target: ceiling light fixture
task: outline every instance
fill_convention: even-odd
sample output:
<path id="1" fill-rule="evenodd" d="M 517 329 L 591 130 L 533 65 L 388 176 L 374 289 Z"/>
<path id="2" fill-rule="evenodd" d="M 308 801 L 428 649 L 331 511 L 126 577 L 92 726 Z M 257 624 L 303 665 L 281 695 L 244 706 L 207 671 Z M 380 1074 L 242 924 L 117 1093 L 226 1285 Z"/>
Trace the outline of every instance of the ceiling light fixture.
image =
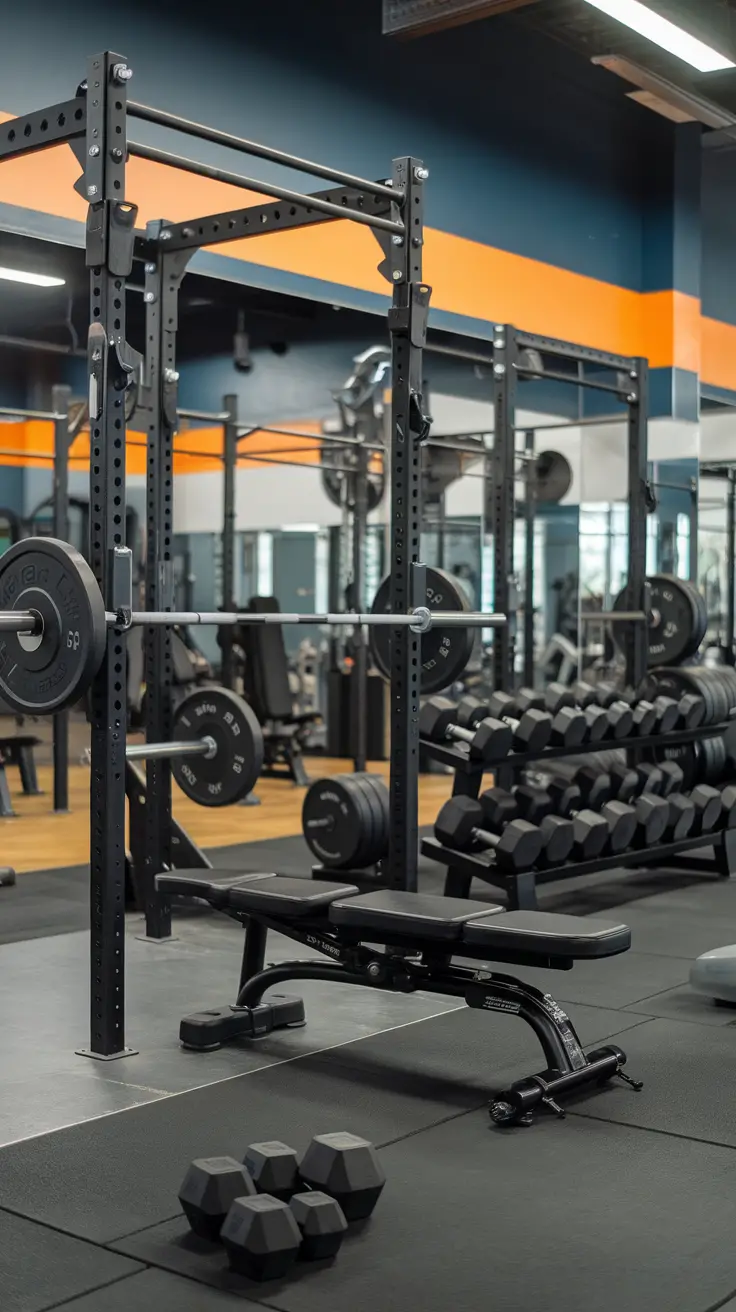
<path id="1" fill-rule="evenodd" d="M 710 72 L 735 67 L 734 63 L 681 28 L 637 0 L 586 0 L 589 4 L 630 28 L 701 72 Z"/>
<path id="2" fill-rule="evenodd" d="M 30 285 L 47 288 L 65 285 L 65 279 L 57 277 L 25 271 L 0 266 L 0 279 Z"/>

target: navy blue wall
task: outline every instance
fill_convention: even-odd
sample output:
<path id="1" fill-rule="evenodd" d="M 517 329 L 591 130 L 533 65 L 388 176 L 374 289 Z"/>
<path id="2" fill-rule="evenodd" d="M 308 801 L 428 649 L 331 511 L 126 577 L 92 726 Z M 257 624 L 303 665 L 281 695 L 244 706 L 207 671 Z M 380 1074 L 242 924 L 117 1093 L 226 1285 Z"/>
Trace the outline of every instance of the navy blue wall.
<path id="1" fill-rule="evenodd" d="M 703 151 L 702 225 L 702 310 L 706 316 L 736 325 L 736 148 L 731 149 Z"/>
<path id="2" fill-rule="evenodd" d="M 660 184 L 650 162 L 671 146 L 672 125 L 624 99 L 620 81 L 566 49 L 501 17 L 439 34 L 411 44 L 394 44 L 380 36 L 380 0 L 353 0 L 343 4 L 281 0 L 274 6 L 252 4 L 211 11 L 182 4 L 113 0 L 97 7 L 71 0 L 61 8 L 52 0 L 38 0 L 5 13 L 0 59 L 0 108 L 19 113 L 68 96 L 84 72 L 84 56 L 105 45 L 124 52 L 135 70 L 132 96 L 374 177 L 382 174 L 393 154 L 412 153 L 423 156 L 431 168 L 428 220 L 434 226 L 631 288 L 642 286 L 642 214 L 650 192 Z M 139 124 L 136 137 L 163 140 L 157 131 Z M 213 158 L 219 152 L 197 142 L 196 153 Z"/>

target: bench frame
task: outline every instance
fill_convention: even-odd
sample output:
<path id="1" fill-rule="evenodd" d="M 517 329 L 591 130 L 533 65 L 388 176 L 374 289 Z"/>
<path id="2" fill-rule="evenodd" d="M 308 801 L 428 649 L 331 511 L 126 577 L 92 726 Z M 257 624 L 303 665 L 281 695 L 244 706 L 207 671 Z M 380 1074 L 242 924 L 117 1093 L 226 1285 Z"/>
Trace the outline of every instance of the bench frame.
<path id="1" fill-rule="evenodd" d="M 278 993 L 264 1003 L 263 994 L 272 987 L 296 979 L 329 981 L 401 993 L 420 991 L 463 999 L 470 1008 L 516 1015 L 526 1022 L 537 1036 L 547 1065 L 542 1072 L 519 1081 L 493 1096 L 488 1111 L 497 1125 L 531 1124 L 534 1109 L 542 1105 L 564 1118 L 556 1095 L 589 1085 L 602 1085 L 617 1076 L 637 1089 L 642 1087 L 622 1072 L 627 1057 L 617 1045 L 608 1045 L 586 1055 L 570 1018 L 552 996 L 527 983 L 488 968 L 488 951 L 459 940 L 427 942 L 409 934 L 364 931 L 330 924 L 325 913 L 312 917 L 284 918 L 243 911 L 221 904 L 220 909 L 244 926 L 245 938 L 237 999 L 231 1006 L 190 1015 L 180 1022 L 180 1042 L 188 1049 L 208 1052 L 234 1040 L 259 1038 L 275 1029 L 301 1026 L 306 1020 L 302 1000 Z M 291 960 L 266 967 L 265 954 L 269 929 L 326 956 L 329 960 Z M 573 966 L 571 958 L 493 950 L 493 961 L 568 971 Z M 479 961 L 478 968 L 453 963 L 454 955 Z M 381 942 L 385 953 L 365 943 Z"/>

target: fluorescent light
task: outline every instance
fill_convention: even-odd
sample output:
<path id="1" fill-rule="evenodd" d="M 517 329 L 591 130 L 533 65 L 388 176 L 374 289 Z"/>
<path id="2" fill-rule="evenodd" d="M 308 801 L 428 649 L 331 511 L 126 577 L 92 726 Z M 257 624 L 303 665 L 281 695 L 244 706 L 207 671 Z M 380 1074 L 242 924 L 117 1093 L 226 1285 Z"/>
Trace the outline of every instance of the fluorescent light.
<path id="1" fill-rule="evenodd" d="M 319 524 L 306 522 L 302 523 L 296 523 L 282 525 L 280 529 L 281 533 L 318 533 L 321 527 Z"/>
<path id="2" fill-rule="evenodd" d="M 65 279 L 31 272 L 18 270 L 4 267 L 0 267 L 0 279 L 25 284 L 42 287 L 61 286 L 65 284 Z"/>
<path id="3" fill-rule="evenodd" d="M 589 4 L 624 24 L 662 48 L 686 62 L 701 72 L 708 72 L 735 67 L 734 63 L 681 28 L 637 0 L 586 0 Z"/>

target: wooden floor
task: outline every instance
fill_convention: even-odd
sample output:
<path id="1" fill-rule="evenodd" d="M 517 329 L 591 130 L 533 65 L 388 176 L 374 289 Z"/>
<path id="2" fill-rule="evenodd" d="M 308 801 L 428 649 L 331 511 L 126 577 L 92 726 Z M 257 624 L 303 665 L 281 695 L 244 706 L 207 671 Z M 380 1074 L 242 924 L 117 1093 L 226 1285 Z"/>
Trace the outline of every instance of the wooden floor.
<path id="1" fill-rule="evenodd" d="M 27 797 L 21 792 L 17 769 L 8 768 L 8 776 L 18 817 L 0 820 L 0 865 L 10 865 L 19 872 L 84 864 L 89 860 L 89 768 L 81 765 L 69 766 L 69 797 L 71 810 L 68 815 L 55 815 L 52 810 L 52 772 L 50 766 L 41 764 L 38 769 L 40 787 L 46 791 L 43 797 Z M 174 814 L 200 847 L 210 848 L 301 833 L 301 810 L 304 791 L 288 781 L 264 779 L 259 782 L 256 792 L 262 803 L 256 807 L 202 808 L 189 801 L 175 785 Z M 441 804 L 451 792 L 451 776 L 423 776 L 420 780 L 419 824 L 428 824 L 434 820 Z M 339 759 L 320 757 L 306 761 L 312 778 L 351 771 L 351 763 Z M 368 767 L 388 778 L 388 765 L 382 762 Z"/>

